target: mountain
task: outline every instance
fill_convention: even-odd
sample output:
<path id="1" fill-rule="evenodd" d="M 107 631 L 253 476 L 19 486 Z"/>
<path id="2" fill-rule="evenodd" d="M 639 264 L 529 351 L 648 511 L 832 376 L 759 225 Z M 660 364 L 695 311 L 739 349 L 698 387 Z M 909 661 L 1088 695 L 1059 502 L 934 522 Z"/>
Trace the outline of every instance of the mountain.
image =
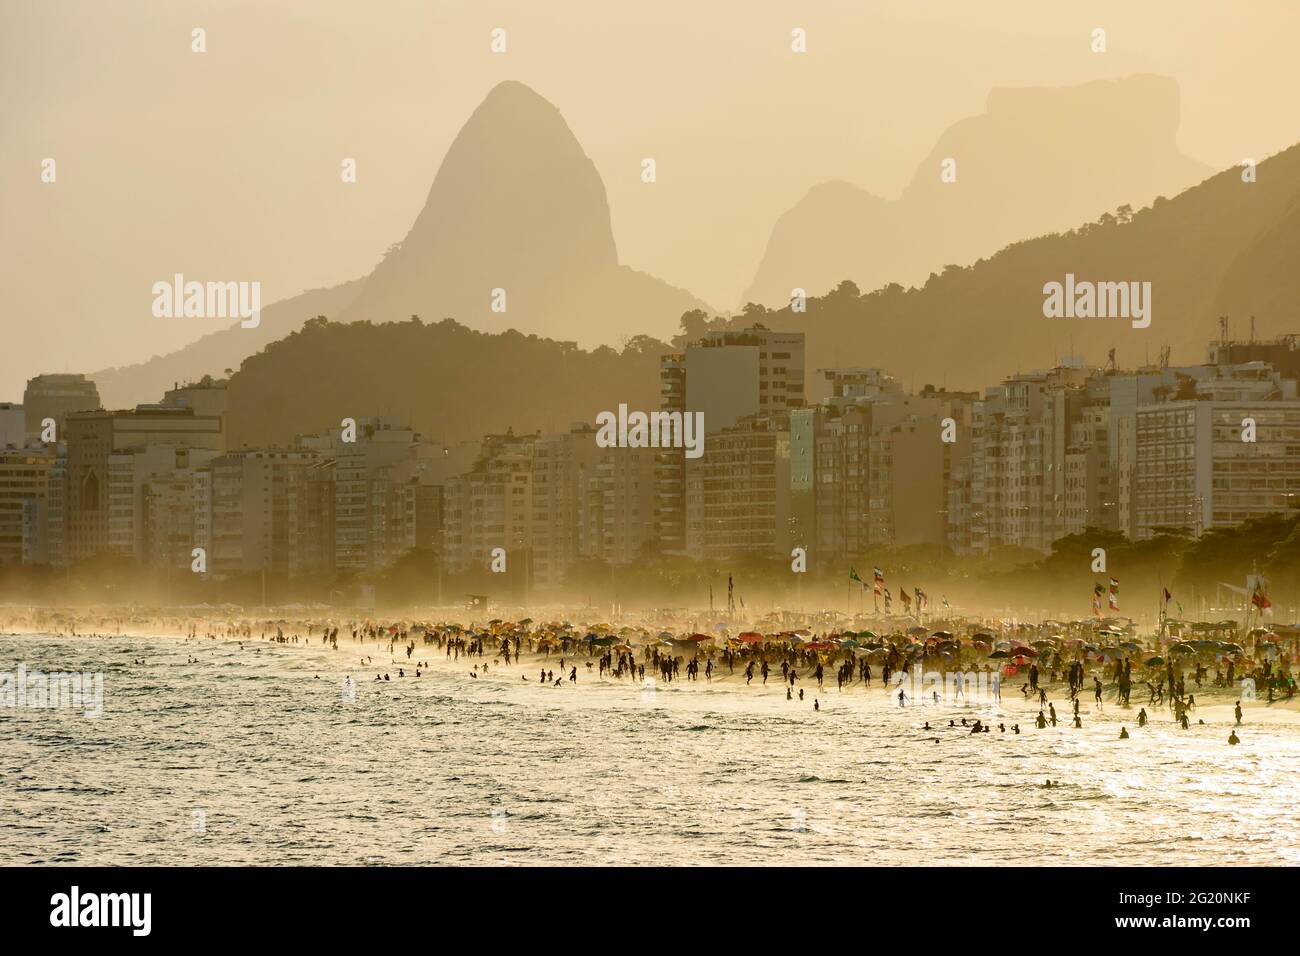
<path id="1" fill-rule="evenodd" d="M 847 182 L 818 185 L 777 220 L 755 278 L 741 301 L 776 306 L 788 303 L 793 287 L 818 295 L 846 277 L 865 289 L 891 283 L 914 284 L 948 263 L 967 264 L 1020 238 L 1065 229 L 1121 205 L 1144 206 L 1160 193 L 1171 194 L 1203 179 L 1211 170 L 1178 152 L 1179 92 L 1175 80 L 1149 74 L 1064 88 L 992 90 L 984 114 L 960 120 L 943 133 L 897 201 L 882 200 Z M 940 171 L 946 158 L 956 160 L 956 181 L 944 182 Z"/>
<path id="2" fill-rule="evenodd" d="M 806 313 L 752 307 L 745 315 L 711 322 L 736 326 L 760 320 L 771 328 L 807 333 L 806 365 L 815 398 L 819 368 L 864 365 L 882 366 L 916 388 L 927 382 L 979 390 L 1016 371 L 1049 366 L 1066 353 L 1081 354 L 1099 365 L 1113 346 L 1121 366 L 1138 364 L 1170 345 L 1175 363 L 1200 361 L 1223 310 L 1237 317 L 1240 329 L 1254 307 L 1261 336 L 1289 331 L 1300 292 L 1300 144 L 1259 163 L 1257 182 L 1243 182 L 1239 167 L 1229 168 L 1172 199 L 1159 198 L 1147 208 L 1014 244 L 968 267 L 951 266 L 916 289 L 894 283 L 864 295 L 847 280 L 825 295 L 808 299 Z M 593 350 L 512 330 L 493 334 L 473 330 L 458 322 L 339 323 L 318 319 L 245 361 L 228 385 L 230 439 L 235 446 L 290 442 L 295 433 L 335 427 L 343 417 L 383 414 L 401 416 L 429 437 L 453 442 L 502 431 L 560 430 L 625 402 L 636 410 L 658 407 L 658 360 L 670 346 L 642 335 L 619 351 L 604 346 Z M 1043 286 L 1069 273 L 1082 281 L 1151 282 L 1151 326 L 1135 330 L 1128 319 L 1045 318 Z M 697 331 L 711 323 L 706 315 L 693 311 L 682 316 L 682 329 Z"/>
<path id="3" fill-rule="evenodd" d="M 338 426 L 342 418 L 381 415 L 399 416 L 427 437 L 449 443 L 479 439 L 487 433 L 565 430 L 576 421 L 593 422 L 599 411 L 616 410 L 620 401 L 645 411 L 658 407 L 658 361 L 668 346 L 644 337 L 633 338 L 620 352 L 604 346 L 588 352 L 573 345 L 509 330 L 501 333 L 481 333 L 450 319 L 428 324 L 416 319 L 390 323 L 334 322 L 318 317 L 246 361 L 227 383 L 229 446 L 290 445 L 296 434 L 317 432 Z"/>
<path id="4" fill-rule="evenodd" d="M 670 335 L 681 313 L 702 305 L 687 293 L 619 264 L 604 183 L 556 107 L 521 83 L 505 81 L 494 88 L 461 129 L 437 173 L 425 203 L 405 239 L 370 275 L 355 302 L 342 314 L 341 319 L 400 320 L 414 313 L 433 320 L 449 316 L 483 331 L 516 329 L 586 345 L 611 344 L 614 329 L 634 328 L 651 335 Z M 492 311 L 496 289 L 505 290 L 505 311 Z"/>
<path id="5" fill-rule="evenodd" d="M 179 383 L 195 381 L 208 374 L 220 379 L 226 369 L 237 368 L 245 358 L 300 327 L 306 319 L 319 314 L 337 314 L 356 296 L 362 280 L 354 280 L 334 287 L 309 291 L 262 308 L 259 326 L 245 329 L 237 323 L 207 335 L 179 350 L 137 364 L 95 372 L 90 377 L 96 382 L 104 408 L 120 408 L 161 400 L 164 391 Z"/>
<path id="6" fill-rule="evenodd" d="M 618 329 L 632 328 L 668 337 L 684 311 L 708 307 L 688 293 L 619 263 L 603 181 L 556 107 L 521 83 L 510 81 L 497 85 L 465 123 L 441 164 L 425 202 L 408 234 L 367 277 L 328 289 L 312 291 L 266 307 L 258 329 L 226 328 L 175 352 L 136 365 L 93 373 L 104 403 L 112 407 L 159 400 L 163 388 L 207 374 L 219 376 L 269 343 L 299 328 L 310 316 L 325 315 L 342 320 L 402 321 L 415 314 L 432 321 L 450 316 L 483 331 L 521 330 L 590 346 L 615 343 Z M 505 290 L 505 312 L 491 309 L 494 289 Z"/>
<path id="7" fill-rule="evenodd" d="M 982 388 L 1015 371 L 1049 367 L 1066 354 L 1079 354 L 1099 365 L 1113 346 L 1120 367 L 1156 360 L 1163 345 L 1171 347 L 1174 364 L 1204 361 L 1206 345 L 1218 335 L 1217 316 L 1228 314 L 1234 331 L 1243 332 L 1252 313 L 1260 337 L 1296 332 L 1300 275 L 1300 144 L 1258 163 L 1256 182 L 1244 182 L 1241 167 L 1231 167 L 1170 199 L 1160 197 L 1137 213 L 1104 214 L 1094 223 L 1013 244 L 967 267 L 949 266 L 916 289 L 893 283 L 863 295 L 849 280 L 825 295 L 808 299 L 806 313 L 755 307 L 728 322 L 733 326 L 760 321 L 775 329 L 806 332 L 810 395 L 818 396 L 819 368 L 869 364 L 889 369 L 910 386 L 927 383 L 965 389 Z M 1088 282 L 1151 282 L 1152 322 L 1141 330 L 1122 318 L 1047 318 L 1044 314 L 1044 284 L 1064 281 L 1067 274 Z"/>

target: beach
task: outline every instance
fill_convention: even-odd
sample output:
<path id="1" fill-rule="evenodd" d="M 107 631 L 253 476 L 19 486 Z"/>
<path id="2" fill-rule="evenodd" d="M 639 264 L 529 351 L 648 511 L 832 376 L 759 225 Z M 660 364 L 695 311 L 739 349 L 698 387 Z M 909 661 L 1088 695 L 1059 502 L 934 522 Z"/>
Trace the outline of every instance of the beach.
<path id="1" fill-rule="evenodd" d="M 293 643 L 219 637 L 6 635 L 0 638 L 3 667 L 103 672 L 105 713 L 96 719 L 62 709 L 8 709 L 0 720 L 0 760 L 9 797 L 0 813 L 0 862 L 148 864 L 501 864 L 614 863 L 625 865 L 1028 862 L 1073 866 L 1151 862 L 1233 865 L 1296 862 L 1300 849 L 1288 812 L 1299 794 L 1300 742 L 1295 705 L 1246 703 L 1240 746 L 1227 746 L 1233 699 L 1207 690 L 1184 731 L 1166 708 L 1147 707 L 1152 724 L 1137 728 L 1138 689 L 1128 710 L 1081 695 L 1081 728 L 1072 728 L 1063 684 L 1048 691 L 1061 725 L 1036 730 L 1037 703 L 1026 702 L 1014 680 L 1003 684 L 1001 701 L 900 706 L 878 680 L 837 690 L 832 672 L 823 690 L 801 675 L 805 700 L 787 700 L 777 672 L 765 688 L 716 665 L 712 681 L 601 679 L 580 655 L 576 684 L 539 685 L 544 658 L 527 654 L 509 667 L 486 657 L 447 659 L 443 650 L 418 643 L 410 659 L 340 632 L 338 651 L 310 637 Z M 991 733 L 971 734 L 961 720 L 991 723 Z"/>

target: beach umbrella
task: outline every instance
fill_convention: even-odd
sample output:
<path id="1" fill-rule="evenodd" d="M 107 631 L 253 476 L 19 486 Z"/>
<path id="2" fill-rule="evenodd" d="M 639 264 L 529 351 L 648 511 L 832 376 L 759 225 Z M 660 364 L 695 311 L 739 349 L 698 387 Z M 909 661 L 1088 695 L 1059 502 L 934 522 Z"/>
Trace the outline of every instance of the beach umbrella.
<path id="1" fill-rule="evenodd" d="M 1166 663 L 1165 658 L 1157 655 L 1148 659 L 1144 662 L 1145 666 L 1160 666 Z"/>
<path id="2" fill-rule="evenodd" d="M 999 649 L 992 652 L 989 656 L 990 659 L 1003 659 L 1008 658 L 1012 655 L 1006 650 Z"/>

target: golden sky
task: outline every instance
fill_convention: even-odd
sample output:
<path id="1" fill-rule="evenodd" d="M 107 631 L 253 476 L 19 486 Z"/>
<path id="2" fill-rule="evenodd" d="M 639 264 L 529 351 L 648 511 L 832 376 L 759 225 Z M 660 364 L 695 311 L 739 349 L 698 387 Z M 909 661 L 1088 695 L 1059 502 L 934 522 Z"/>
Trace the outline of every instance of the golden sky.
<path id="1" fill-rule="evenodd" d="M 776 0 L 527 0 L 523 2 L 407 0 L 40 0 L 0 0 L 0 400 L 20 400 L 23 380 L 41 371 L 89 371 L 174 349 L 215 328 L 215 321 L 154 319 L 151 284 L 178 271 L 199 279 L 261 280 L 264 302 L 360 276 L 411 226 L 452 137 L 496 82 L 519 79 L 557 105 L 605 180 L 621 259 L 727 310 L 752 278 L 775 219 L 817 182 L 842 178 L 886 197 L 896 196 L 946 126 L 980 111 L 994 86 L 1054 86 L 1145 71 L 1176 77 L 1183 95 L 1182 151 L 1216 167 L 1271 153 L 1297 140 L 1300 5 L 1290 0 L 1231 2 L 1033 2 Z M 345 187 L 338 178 L 342 158 L 357 158 L 359 182 Z M 639 181 L 642 157 L 656 158 L 659 180 L 652 188 Z M 508 52 L 492 54 L 488 34 L 496 26 L 508 30 Z M 789 52 L 793 27 L 807 30 L 808 54 Z M 208 53 L 190 53 L 190 30 L 206 29 Z M 39 181 L 45 156 L 58 162 L 57 184 Z M 1094 27 L 1107 29 L 1107 53 L 1089 50 Z"/>

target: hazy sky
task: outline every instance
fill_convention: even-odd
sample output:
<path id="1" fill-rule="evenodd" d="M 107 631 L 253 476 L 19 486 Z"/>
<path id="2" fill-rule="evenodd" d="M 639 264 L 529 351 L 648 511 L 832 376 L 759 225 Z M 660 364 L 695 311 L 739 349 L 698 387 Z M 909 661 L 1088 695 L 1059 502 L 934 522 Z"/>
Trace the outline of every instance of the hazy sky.
<path id="1" fill-rule="evenodd" d="M 262 281 L 263 302 L 363 275 L 411 225 L 452 137 L 492 86 L 504 78 L 522 80 L 558 106 L 605 180 L 621 259 L 729 310 L 752 277 L 775 218 L 817 182 L 844 178 L 889 198 L 897 194 L 944 127 L 981 110 L 990 87 L 1070 84 L 1142 71 L 1172 75 L 1182 84 L 1182 150 L 1215 167 L 1269 154 L 1300 139 L 1295 93 L 1300 87 L 1300 5 L 1291 0 L 1117 3 L 822 0 L 522 0 L 211 0 L 39 0 L 0 0 L 0 400 L 20 400 L 24 379 L 41 371 L 90 371 L 172 350 L 215 328 L 217 320 L 153 318 L 151 284 L 172 275 Z M 498 25 L 508 31 L 508 53 L 490 53 L 489 32 Z M 640 159 L 657 158 L 658 183 L 640 183 Z M 358 184 L 339 182 L 343 157 L 358 160 Z M 808 31 L 808 54 L 789 51 L 793 27 Z M 1107 29 L 1107 53 L 1090 52 L 1090 30 Z M 206 28 L 208 53 L 190 52 L 193 27 Z M 39 181 L 44 157 L 57 159 L 57 184 Z"/>

